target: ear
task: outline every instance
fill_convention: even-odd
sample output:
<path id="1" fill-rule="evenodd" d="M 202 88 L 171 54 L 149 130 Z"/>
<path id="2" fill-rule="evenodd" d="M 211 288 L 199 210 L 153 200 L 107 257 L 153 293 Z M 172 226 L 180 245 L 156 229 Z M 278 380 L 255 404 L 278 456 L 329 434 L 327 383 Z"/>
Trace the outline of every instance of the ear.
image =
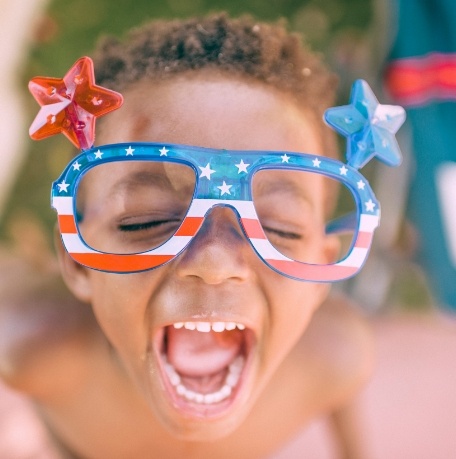
<path id="1" fill-rule="evenodd" d="M 54 242 L 58 258 L 60 268 L 62 276 L 68 288 L 80 301 L 87 303 L 91 303 L 91 289 L 90 274 L 88 268 L 85 267 L 74 261 L 64 248 L 58 229 L 55 226 L 54 237 Z"/>

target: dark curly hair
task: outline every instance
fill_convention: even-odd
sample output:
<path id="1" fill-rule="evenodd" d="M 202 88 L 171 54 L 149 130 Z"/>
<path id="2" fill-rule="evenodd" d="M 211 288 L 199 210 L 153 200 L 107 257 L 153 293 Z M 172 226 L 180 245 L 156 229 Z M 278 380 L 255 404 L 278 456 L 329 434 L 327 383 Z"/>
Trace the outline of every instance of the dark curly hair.
<path id="1" fill-rule="evenodd" d="M 204 17 L 179 20 L 155 20 L 129 32 L 125 40 L 109 37 L 102 38 L 94 55 L 97 84 L 120 91 L 145 78 L 161 80 L 193 70 L 208 69 L 225 74 L 243 77 L 263 82 L 290 94 L 298 104 L 315 115 L 320 121 L 325 109 L 335 103 L 336 78 L 323 63 L 321 57 L 308 49 L 302 42 L 300 35 L 288 32 L 283 21 L 273 23 L 257 22 L 251 16 L 245 15 L 238 18 L 231 18 L 225 13 L 216 13 Z M 322 135 L 327 154 L 333 156 L 335 151 L 334 136 Z"/>

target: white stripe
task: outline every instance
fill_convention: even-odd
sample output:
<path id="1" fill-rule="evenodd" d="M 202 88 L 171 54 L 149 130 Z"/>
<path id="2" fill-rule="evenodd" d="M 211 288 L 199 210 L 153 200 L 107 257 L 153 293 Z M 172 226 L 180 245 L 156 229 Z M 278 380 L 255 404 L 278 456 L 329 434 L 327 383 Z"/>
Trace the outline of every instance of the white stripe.
<path id="1" fill-rule="evenodd" d="M 240 214 L 241 218 L 245 218 L 254 219 L 258 220 L 258 216 L 255 210 L 255 208 L 252 201 L 248 201 L 236 200 L 234 205 L 235 205 L 238 210 Z"/>
<path id="2" fill-rule="evenodd" d="M 361 214 L 360 219 L 360 231 L 365 232 L 373 232 L 376 227 L 377 229 L 377 227 L 379 223 L 379 216 L 375 215 L 373 215 Z"/>
<path id="3" fill-rule="evenodd" d="M 59 215 L 73 215 L 73 201 L 72 197 L 53 197 L 52 202 L 52 207 L 56 209 Z"/>
<path id="4" fill-rule="evenodd" d="M 163 245 L 153 250 L 139 254 L 140 255 L 175 255 L 185 248 L 186 245 L 191 241 L 192 237 L 190 236 L 174 236 Z"/>
<path id="5" fill-rule="evenodd" d="M 208 210 L 214 206 L 221 205 L 231 205 L 237 209 L 242 219 L 243 218 L 258 219 L 254 206 L 252 201 L 234 200 L 208 199 L 195 199 L 192 203 L 188 212 L 187 216 L 192 217 L 202 217 L 206 214 Z"/>
<path id="6" fill-rule="evenodd" d="M 190 217 L 203 217 L 207 211 L 213 204 L 215 200 L 197 199 L 195 199 L 192 203 L 188 211 L 187 216 Z"/>
<path id="7" fill-rule="evenodd" d="M 62 233 L 62 239 L 66 248 L 69 253 L 97 253 L 97 252 L 84 245 L 77 234 L 67 233 Z"/>
<path id="8" fill-rule="evenodd" d="M 345 259 L 338 263 L 336 264 L 339 266 L 343 266 L 359 268 L 363 263 L 367 257 L 368 249 L 364 248 L 360 248 L 354 247 L 353 250 L 349 256 Z"/>
<path id="9" fill-rule="evenodd" d="M 278 251 L 270 244 L 268 240 L 264 239 L 250 239 L 250 240 L 257 251 L 264 259 L 276 260 L 289 261 L 293 261 L 293 260 L 285 256 Z"/>

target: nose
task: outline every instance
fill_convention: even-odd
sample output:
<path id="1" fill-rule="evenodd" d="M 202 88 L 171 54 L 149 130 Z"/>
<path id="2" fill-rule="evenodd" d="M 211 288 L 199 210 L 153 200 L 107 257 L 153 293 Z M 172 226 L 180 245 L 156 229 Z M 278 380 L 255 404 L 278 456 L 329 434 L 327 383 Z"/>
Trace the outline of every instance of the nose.
<path id="1" fill-rule="evenodd" d="M 177 274 L 181 277 L 189 277 L 198 278 L 209 284 L 219 284 L 228 280 L 241 281 L 247 280 L 253 273 L 256 256 L 241 228 L 235 211 L 231 208 L 224 206 L 218 206 L 210 210 L 198 232 L 184 251 L 175 261 Z"/>

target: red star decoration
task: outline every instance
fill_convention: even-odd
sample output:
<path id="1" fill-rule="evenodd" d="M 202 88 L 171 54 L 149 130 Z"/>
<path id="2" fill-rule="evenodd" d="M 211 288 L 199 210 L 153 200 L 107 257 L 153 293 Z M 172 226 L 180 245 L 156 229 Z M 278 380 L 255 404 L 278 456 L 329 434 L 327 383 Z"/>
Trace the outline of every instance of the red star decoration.
<path id="1" fill-rule="evenodd" d="M 93 147 L 95 136 L 95 119 L 120 107 L 124 101 L 122 95 L 114 91 L 95 85 L 93 62 L 89 57 L 82 57 L 73 65 L 63 79 L 46 77 L 35 77 L 29 83 L 29 90 L 40 105 L 41 109 L 30 127 L 29 133 L 33 140 L 39 140 L 62 132 L 76 147 L 84 150 Z"/>

